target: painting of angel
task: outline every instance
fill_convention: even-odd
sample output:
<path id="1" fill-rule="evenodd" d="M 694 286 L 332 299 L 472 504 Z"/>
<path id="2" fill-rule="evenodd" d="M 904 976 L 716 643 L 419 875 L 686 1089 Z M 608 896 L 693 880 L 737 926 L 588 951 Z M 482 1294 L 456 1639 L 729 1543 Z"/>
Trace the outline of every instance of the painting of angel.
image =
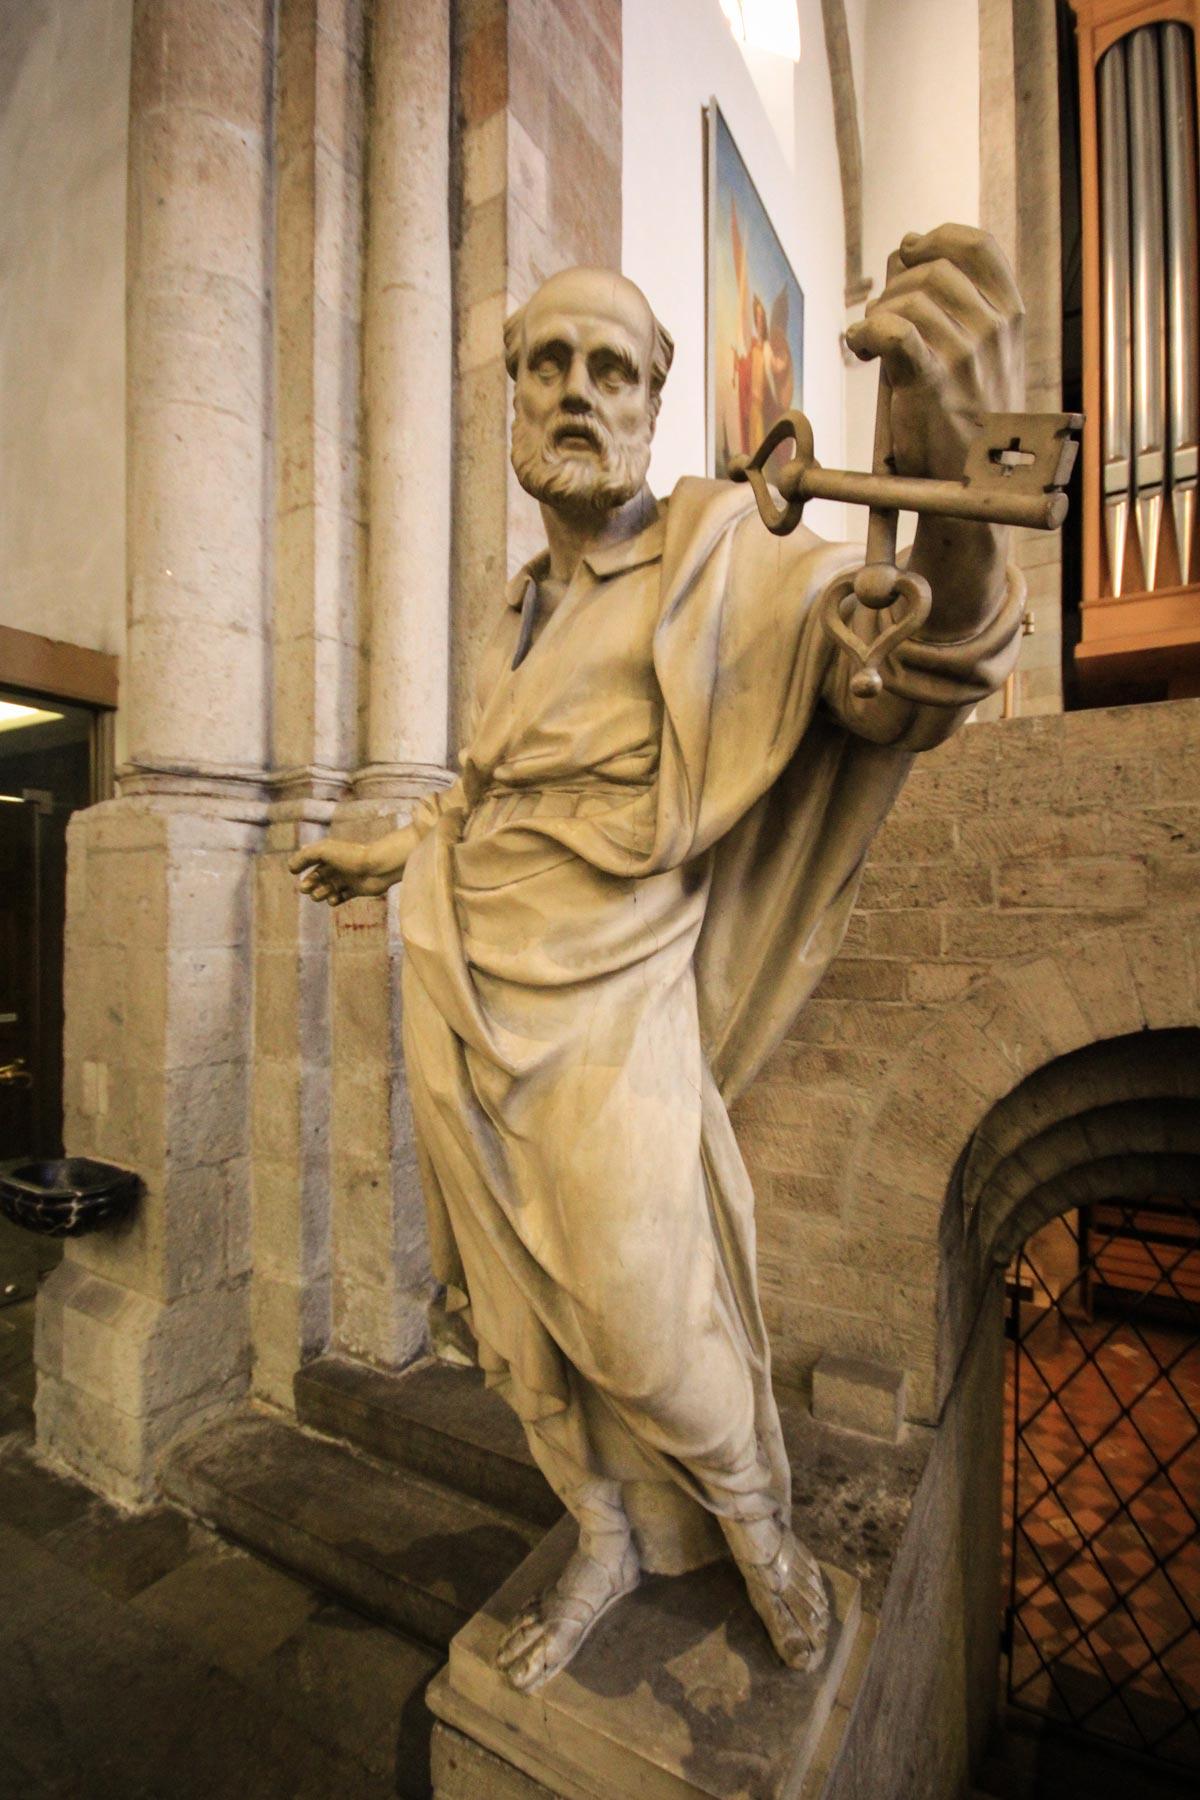
<path id="1" fill-rule="evenodd" d="M 708 404 L 708 467 L 713 476 L 725 477 L 732 455 L 751 452 L 782 413 L 802 406 L 804 301 L 802 290 L 715 99 L 707 108 L 708 242 L 707 318 Z"/>

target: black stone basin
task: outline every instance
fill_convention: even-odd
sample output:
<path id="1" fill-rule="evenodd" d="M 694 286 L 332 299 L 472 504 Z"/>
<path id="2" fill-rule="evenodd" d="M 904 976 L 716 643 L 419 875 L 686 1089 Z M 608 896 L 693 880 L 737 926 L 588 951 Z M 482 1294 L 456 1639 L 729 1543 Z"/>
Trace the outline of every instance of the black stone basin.
<path id="1" fill-rule="evenodd" d="M 13 1223 L 29 1231 L 52 1237 L 80 1236 L 114 1222 L 131 1212 L 141 1188 L 140 1178 L 131 1171 L 99 1161 L 79 1157 L 47 1160 L 26 1158 L 0 1163 L 0 1212 Z"/>

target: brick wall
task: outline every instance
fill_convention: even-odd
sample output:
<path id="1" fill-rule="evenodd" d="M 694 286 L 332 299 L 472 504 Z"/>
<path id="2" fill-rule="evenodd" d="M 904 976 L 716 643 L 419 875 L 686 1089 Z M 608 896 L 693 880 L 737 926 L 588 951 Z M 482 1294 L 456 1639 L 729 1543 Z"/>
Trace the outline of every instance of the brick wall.
<path id="1" fill-rule="evenodd" d="M 958 1158 L 986 1110 L 1034 1070 L 1084 1043 L 1142 1029 L 1200 1023 L 1200 702 L 1178 702 L 974 725 L 918 762 L 869 862 L 842 952 L 780 1049 L 736 1110 L 736 1125 L 758 1195 L 762 1294 L 781 1375 L 800 1381 L 821 1348 L 859 1352 L 909 1371 L 909 1417 L 935 1417 L 948 1372 L 937 1368 L 940 1245 L 947 1189 Z"/>

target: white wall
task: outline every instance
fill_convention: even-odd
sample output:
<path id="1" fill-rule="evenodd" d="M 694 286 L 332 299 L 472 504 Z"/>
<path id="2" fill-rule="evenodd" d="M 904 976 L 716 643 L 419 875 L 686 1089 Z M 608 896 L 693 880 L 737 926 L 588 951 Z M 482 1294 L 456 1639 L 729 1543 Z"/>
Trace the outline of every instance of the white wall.
<path id="1" fill-rule="evenodd" d="M 131 0 L 0 0 L 0 623 L 112 653 L 121 652 L 124 629 L 125 468 L 124 391 L 126 146 L 129 84 Z"/>
<path id="2" fill-rule="evenodd" d="M 924 231 L 948 220 L 977 225 L 980 216 L 979 31 L 977 0 L 851 0 L 847 8 L 861 124 L 863 155 L 863 263 L 876 297 L 882 289 L 888 256 L 908 230 Z M 870 467 L 877 379 L 873 366 L 856 365 L 847 373 L 847 452 L 853 467 Z"/>
<path id="3" fill-rule="evenodd" d="M 623 268 L 641 287 L 676 339 L 676 356 L 660 416 L 650 478 L 657 493 L 666 494 L 682 474 L 705 473 L 705 269 L 703 106 L 715 95 L 805 292 L 804 409 L 813 421 L 818 457 L 834 466 L 842 460 L 844 371 L 838 341 L 843 325 L 844 237 L 840 182 L 819 0 L 800 0 L 802 55 L 794 76 L 795 155 L 788 160 L 759 90 L 715 0 L 623 0 L 623 91 L 624 116 Z M 827 536 L 842 536 L 843 508 L 815 504 L 806 513 L 806 522 Z"/>
<path id="4" fill-rule="evenodd" d="M 865 31 L 864 170 L 864 269 L 881 287 L 888 254 L 907 230 L 925 231 L 947 220 L 977 224 L 979 216 L 979 32 L 976 0 L 867 0 Z"/>

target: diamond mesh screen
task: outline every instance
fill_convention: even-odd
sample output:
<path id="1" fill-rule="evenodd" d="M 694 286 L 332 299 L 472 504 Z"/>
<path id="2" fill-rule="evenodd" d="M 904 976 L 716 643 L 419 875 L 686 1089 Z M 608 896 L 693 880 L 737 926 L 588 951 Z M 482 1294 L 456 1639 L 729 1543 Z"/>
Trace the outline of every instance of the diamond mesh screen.
<path id="1" fill-rule="evenodd" d="M 1010 1488 L 1008 1599 L 1005 1627 L 1010 1703 L 1167 1763 L 1200 1771 L 1200 1211 L 1193 1203 L 1169 1199 L 1151 1206 L 1095 1205 L 1056 1221 L 1029 1240 L 1010 1268 L 1007 1456 Z"/>

